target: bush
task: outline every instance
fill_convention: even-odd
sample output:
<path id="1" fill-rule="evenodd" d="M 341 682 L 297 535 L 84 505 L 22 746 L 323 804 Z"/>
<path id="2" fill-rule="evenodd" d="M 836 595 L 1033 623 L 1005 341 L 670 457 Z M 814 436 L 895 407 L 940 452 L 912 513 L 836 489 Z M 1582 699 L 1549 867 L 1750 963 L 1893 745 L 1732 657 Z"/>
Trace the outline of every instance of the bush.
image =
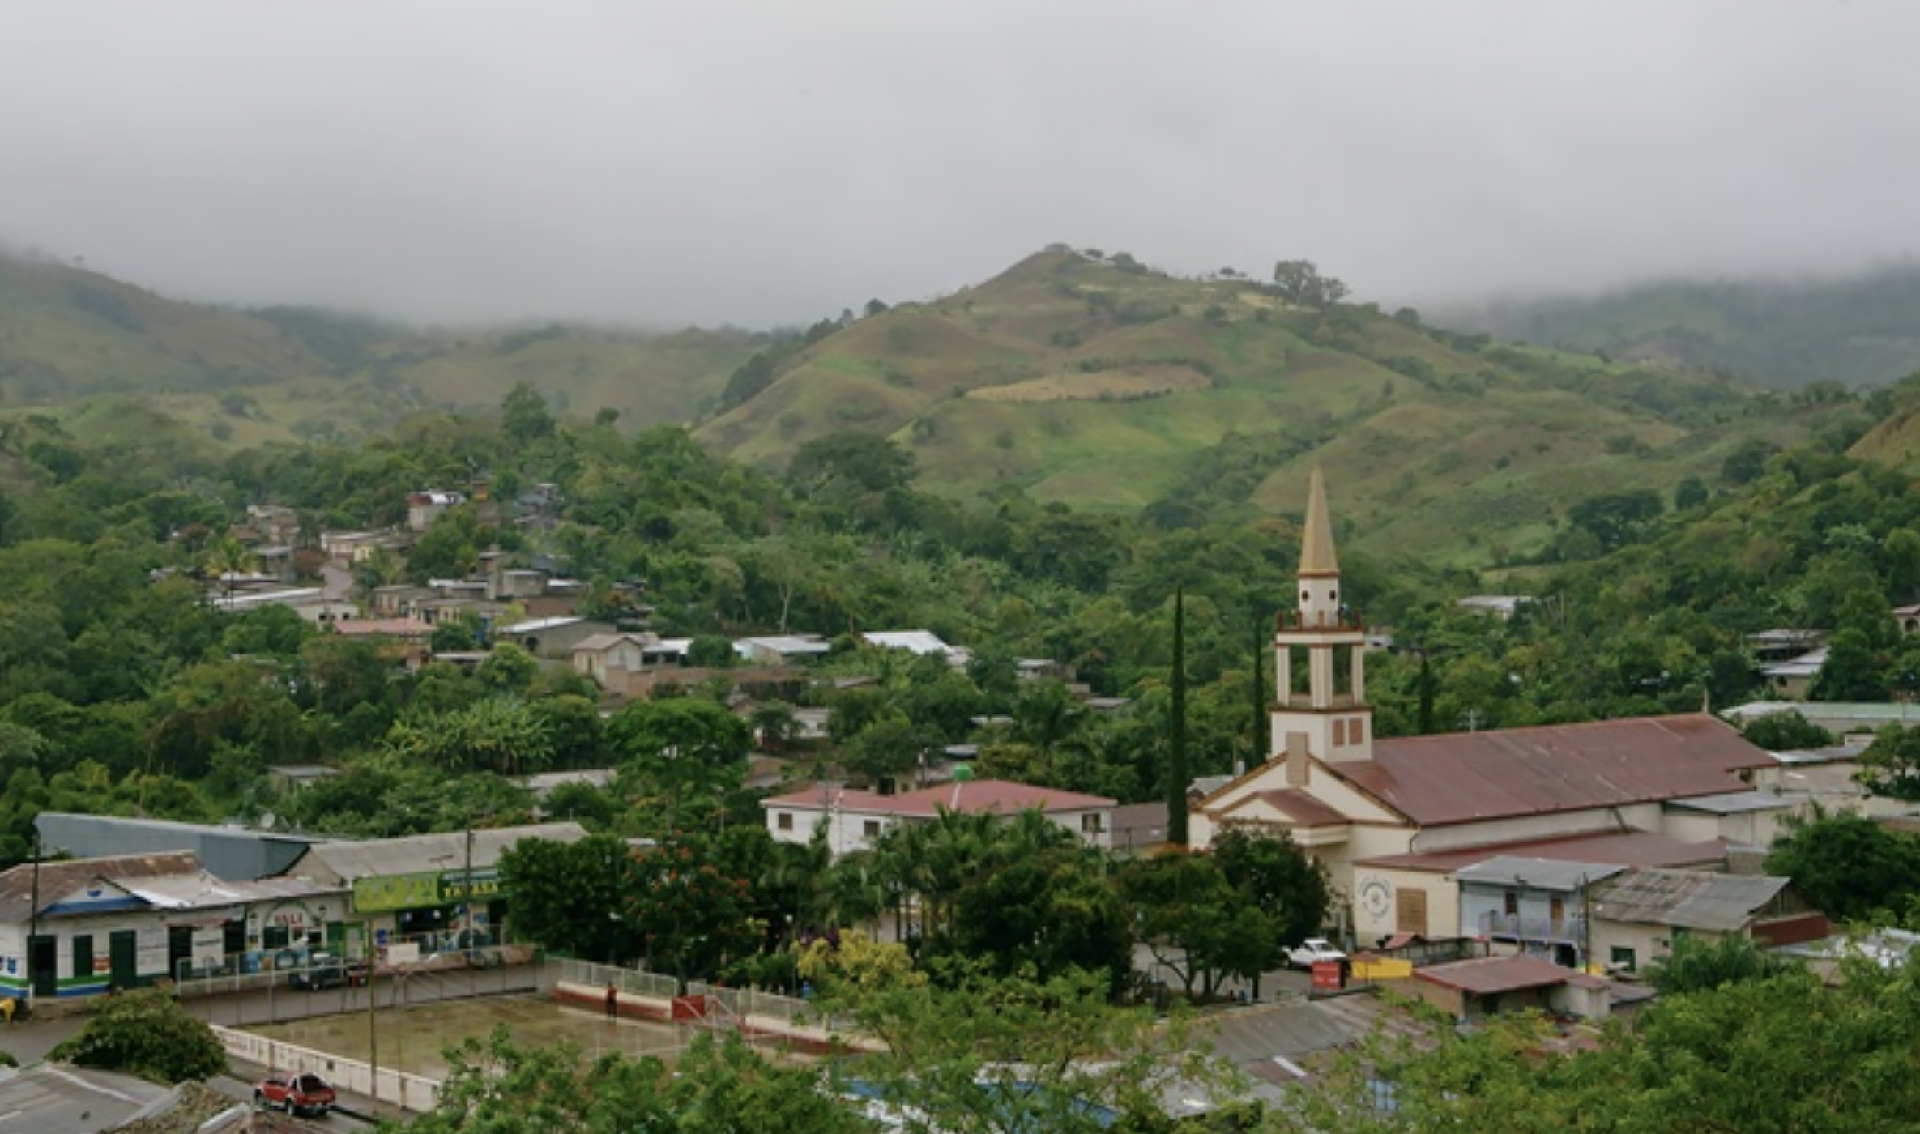
<path id="1" fill-rule="evenodd" d="M 208 1024 L 190 1015 L 171 995 L 153 989 L 117 993 L 102 1000 L 84 1030 L 53 1048 L 48 1058 L 84 1066 L 129 1073 L 164 1084 L 206 1079 L 227 1070 L 226 1052 Z"/>

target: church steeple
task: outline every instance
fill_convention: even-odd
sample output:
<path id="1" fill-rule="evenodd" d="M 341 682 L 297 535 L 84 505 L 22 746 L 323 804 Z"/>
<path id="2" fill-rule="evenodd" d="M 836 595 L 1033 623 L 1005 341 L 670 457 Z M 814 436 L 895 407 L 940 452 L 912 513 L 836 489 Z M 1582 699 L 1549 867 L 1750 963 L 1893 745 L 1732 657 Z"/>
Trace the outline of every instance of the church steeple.
<path id="1" fill-rule="evenodd" d="M 1316 465 L 1311 472 L 1309 494 L 1299 569 L 1301 576 L 1339 576 L 1339 570 L 1335 554 L 1321 469 Z"/>
<path id="2" fill-rule="evenodd" d="M 1324 484 L 1317 466 L 1311 476 L 1298 575 L 1299 602 L 1291 619 L 1283 611 L 1276 624 L 1276 700 L 1272 713 L 1272 759 L 1287 754 L 1289 783 L 1305 783 L 1308 755 L 1330 763 L 1372 758 L 1372 721 L 1365 695 L 1364 628 L 1343 601 Z M 1305 690 L 1297 692 L 1294 686 L 1295 661 L 1304 661 Z"/>

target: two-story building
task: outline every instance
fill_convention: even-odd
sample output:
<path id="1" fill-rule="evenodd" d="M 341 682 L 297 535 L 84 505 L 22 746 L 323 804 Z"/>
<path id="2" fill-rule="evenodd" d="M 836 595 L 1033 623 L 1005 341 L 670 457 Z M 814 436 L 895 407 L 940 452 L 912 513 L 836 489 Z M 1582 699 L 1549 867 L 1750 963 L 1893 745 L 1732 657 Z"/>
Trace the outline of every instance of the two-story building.
<path id="1" fill-rule="evenodd" d="M 827 784 L 762 800 L 769 831 L 776 841 L 807 844 L 818 826 L 825 825 L 828 848 L 835 857 L 870 847 L 885 831 L 903 824 L 931 822 L 943 811 L 961 814 L 987 813 L 1008 820 L 1027 810 L 1039 810 L 1050 820 L 1079 836 L 1088 846 L 1111 850 L 1116 800 L 1001 780 L 956 780 L 950 783 L 896 795 L 884 795 Z"/>

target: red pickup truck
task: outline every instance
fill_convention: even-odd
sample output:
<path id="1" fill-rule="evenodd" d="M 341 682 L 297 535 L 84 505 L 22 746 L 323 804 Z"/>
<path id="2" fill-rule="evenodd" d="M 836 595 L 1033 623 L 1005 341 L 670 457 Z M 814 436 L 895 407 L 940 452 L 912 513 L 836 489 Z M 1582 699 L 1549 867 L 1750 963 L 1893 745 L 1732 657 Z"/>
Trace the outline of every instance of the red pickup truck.
<path id="1" fill-rule="evenodd" d="M 318 1075 L 310 1073 L 281 1073 L 268 1076 L 257 1083 L 253 1093 L 255 1107 L 277 1108 L 295 1115 L 325 1116 L 336 1104 L 336 1091 Z"/>

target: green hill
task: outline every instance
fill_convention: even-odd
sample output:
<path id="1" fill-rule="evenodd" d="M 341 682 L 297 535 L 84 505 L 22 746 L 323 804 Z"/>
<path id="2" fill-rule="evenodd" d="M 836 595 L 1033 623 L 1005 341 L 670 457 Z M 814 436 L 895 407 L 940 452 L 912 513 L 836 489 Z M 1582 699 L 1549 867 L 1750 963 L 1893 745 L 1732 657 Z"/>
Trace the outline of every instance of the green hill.
<path id="1" fill-rule="evenodd" d="M 558 411 L 588 415 L 603 407 L 615 409 L 629 426 L 691 421 L 713 404 L 729 375 L 765 338 L 737 330 L 652 333 L 567 325 L 428 331 L 314 309 L 278 307 L 250 311 L 173 301 L 72 264 L 0 256 L 0 412 L 33 408 L 60 418 L 102 413 L 101 406 L 132 405 L 190 424 L 221 444 L 246 445 L 300 438 L 356 438 L 382 430 L 399 416 L 425 409 L 492 410 L 519 381 L 541 389 Z"/>
<path id="2" fill-rule="evenodd" d="M 1227 514 L 1295 513 L 1312 464 L 1324 466 L 1359 545 L 1377 550 L 1434 549 L 1440 557 L 1479 564 L 1526 556 L 1544 547 L 1569 506 L 1592 495 L 1651 488 L 1665 495 L 1685 475 L 1712 475 L 1731 446 L 1756 431 L 1784 444 L 1805 430 L 1791 414 L 1755 415 L 1752 394 L 1722 379 L 1491 342 L 1424 326 L 1412 311 L 1388 315 L 1367 304 L 1318 308 L 1286 302 L 1272 288 L 1241 277 L 1180 279 L 1146 270 L 1128 257 L 1101 258 L 1057 247 L 1028 258 L 993 280 L 932 303 L 881 311 L 826 335 L 786 359 L 762 391 L 700 426 L 697 437 L 727 455 L 778 469 L 807 439 L 850 428 L 890 435 L 917 454 L 924 484 L 963 499 L 1005 486 L 1085 510 L 1140 510 L 1171 525 Z"/>
<path id="3" fill-rule="evenodd" d="M 1841 278 L 1796 283 L 1675 280 L 1633 287 L 1598 296 L 1497 302 L 1444 313 L 1439 321 L 1503 338 L 1638 361 L 1720 369 L 1789 388 L 1824 379 L 1855 385 L 1882 385 L 1920 370 L 1920 265 L 1908 264 Z"/>

